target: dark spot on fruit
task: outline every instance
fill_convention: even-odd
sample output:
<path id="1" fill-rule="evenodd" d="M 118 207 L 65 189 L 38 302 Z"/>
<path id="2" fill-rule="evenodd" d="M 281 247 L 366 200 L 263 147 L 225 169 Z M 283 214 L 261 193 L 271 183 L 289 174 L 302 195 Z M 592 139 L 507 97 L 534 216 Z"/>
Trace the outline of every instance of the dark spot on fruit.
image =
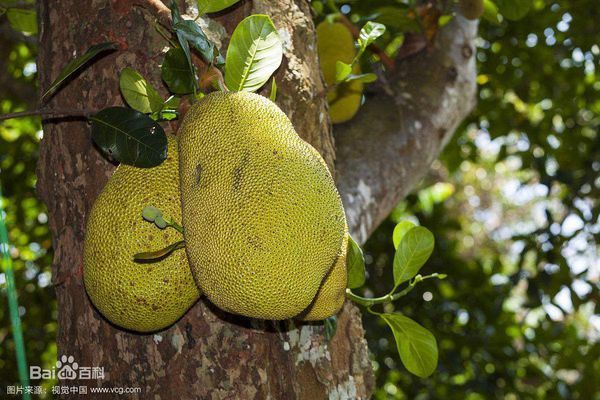
<path id="1" fill-rule="evenodd" d="M 196 184 L 200 184 L 202 173 L 202 166 L 201 164 L 197 164 L 195 170 L 195 178 Z"/>

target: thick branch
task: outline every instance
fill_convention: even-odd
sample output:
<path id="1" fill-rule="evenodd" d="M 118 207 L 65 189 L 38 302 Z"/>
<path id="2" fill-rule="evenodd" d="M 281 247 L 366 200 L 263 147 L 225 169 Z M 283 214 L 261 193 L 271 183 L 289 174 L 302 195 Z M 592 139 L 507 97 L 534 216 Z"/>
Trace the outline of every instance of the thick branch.
<path id="1" fill-rule="evenodd" d="M 389 87 L 369 99 L 356 117 L 349 123 L 336 126 L 334 130 L 337 150 L 336 168 L 338 184 L 345 206 L 351 232 L 358 241 L 364 242 L 370 234 L 387 216 L 392 209 L 418 182 L 449 139 L 458 125 L 474 106 L 476 89 L 475 53 L 476 23 L 457 16 L 452 22 L 441 29 L 432 48 L 402 61 L 396 74 L 390 78 Z"/>

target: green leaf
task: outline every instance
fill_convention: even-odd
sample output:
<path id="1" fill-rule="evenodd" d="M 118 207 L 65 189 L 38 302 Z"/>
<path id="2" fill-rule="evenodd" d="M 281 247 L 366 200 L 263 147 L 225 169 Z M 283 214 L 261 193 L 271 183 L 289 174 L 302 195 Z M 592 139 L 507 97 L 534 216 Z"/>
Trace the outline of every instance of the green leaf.
<path id="1" fill-rule="evenodd" d="M 215 60 L 219 53 L 214 43 L 209 40 L 199 26 L 193 20 L 182 20 L 173 24 L 173 28 L 183 48 L 182 41 L 186 41 L 199 52 L 207 63 L 212 64 Z"/>
<path id="2" fill-rule="evenodd" d="M 276 78 L 273 78 L 270 92 L 270 100 L 274 102 L 276 101 L 277 91 L 277 85 L 275 79 Z"/>
<path id="3" fill-rule="evenodd" d="M 161 229 L 165 229 L 167 227 L 167 223 L 162 216 L 163 215 L 160 215 L 155 218 L 154 222 L 157 227 Z"/>
<path id="4" fill-rule="evenodd" d="M 345 81 L 347 77 L 351 74 L 352 70 L 352 66 L 343 62 L 338 60 L 337 62 L 336 60 L 336 83 L 339 83 Z"/>
<path id="5" fill-rule="evenodd" d="M 157 261 L 166 257 L 173 252 L 178 249 L 185 248 L 185 243 L 183 240 L 172 244 L 162 249 L 155 251 L 138 253 L 134 255 L 134 261 L 139 262 L 148 262 Z"/>
<path id="6" fill-rule="evenodd" d="M 438 23 L 439 27 L 442 27 L 449 23 L 453 18 L 453 15 L 443 15 L 438 18 Z"/>
<path id="7" fill-rule="evenodd" d="M 14 8 L 8 8 L 6 11 L 6 15 L 11 27 L 15 30 L 27 33 L 36 34 L 37 32 L 37 15 L 34 10 Z"/>
<path id="8" fill-rule="evenodd" d="M 432 253 L 434 245 L 434 238 L 432 233 L 427 229 L 420 226 L 416 226 L 406 232 L 402 238 L 396 251 L 393 263 L 393 272 L 395 285 L 397 286 L 404 282 L 409 280 L 416 275 Z"/>
<path id="9" fill-rule="evenodd" d="M 262 87 L 281 63 L 283 53 L 282 44 L 276 29 L 269 17 L 265 15 L 251 15 L 240 22 L 233 34 L 228 48 L 225 67 L 226 72 L 225 79 L 227 87 L 234 91 L 255 91 Z"/>
<path id="10" fill-rule="evenodd" d="M 122 163 L 139 167 L 152 167 L 160 164 L 167 158 L 167 141 L 164 131 L 160 125 L 147 116 L 135 110 L 123 107 L 109 107 L 90 117 L 92 128 L 92 139 L 102 150 Z"/>
<path id="11" fill-rule="evenodd" d="M 510 20 L 518 20 L 524 17 L 529 11 L 533 4 L 533 0 L 495 0 L 498 7 L 500 13 L 505 17 Z"/>
<path id="12" fill-rule="evenodd" d="M 399 222 L 395 227 L 393 233 L 393 238 L 394 248 L 397 249 L 401 241 L 404 236 L 408 231 L 416 226 L 415 224 L 407 220 L 406 220 Z"/>
<path id="13" fill-rule="evenodd" d="M 411 319 L 399 314 L 379 314 L 382 319 L 389 325 L 393 333 L 401 360 L 408 371 L 422 378 L 427 377 L 433 373 L 437 366 L 438 360 L 438 350 L 436 340 L 432 333 Z"/>
<path id="14" fill-rule="evenodd" d="M 347 76 L 344 81 L 348 82 L 351 81 L 358 81 L 364 83 L 369 83 L 373 82 L 377 80 L 377 75 L 373 73 L 364 73 L 366 74 L 354 75 L 352 74 Z"/>
<path id="15" fill-rule="evenodd" d="M 358 42 L 362 50 L 363 50 L 378 38 L 384 34 L 386 29 L 385 25 L 372 21 L 368 21 L 363 27 L 360 32 Z"/>
<path id="16" fill-rule="evenodd" d="M 336 316 L 332 316 L 330 317 L 329 317 L 324 320 L 325 336 L 326 340 L 329 341 L 335 336 L 335 333 L 337 329 L 337 318 Z"/>
<path id="17" fill-rule="evenodd" d="M 91 47 L 82 55 L 70 61 L 67 65 L 61 72 L 54 82 L 50 86 L 48 90 L 42 95 L 42 100 L 46 97 L 55 92 L 63 83 L 67 78 L 100 53 L 105 51 L 114 50 L 117 48 L 115 44 L 111 42 L 107 42 L 91 46 Z"/>
<path id="18" fill-rule="evenodd" d="M 130 68 L 126 68 L 120 73 L 119 83 L 121 92 L 128 105 L 137 110 L 143 113 L 159 112 L 163 107 L 163 100 L 156 90 L 136 71 Z"/>
<path id="19" fill-rule="evenodd" d="M 200 14 L 207 13 L 211 13 L 218 12 L 227 8 L 231 6 L 240 1 L 241 0 L 198 0 L 198 9 Z"/>
<path id="20" fill-rule="evenodd" d="M 172 48 L 165 54 L 165 58 L 161 67 L 161 76 L 171 92 L 177 94 L 188 94 L 194 92 L 194 76 L 187 61 L 184 51 L 180 48 Z"/>
<path id="21" fill-rule="evenodd" d="M 162 212 L 157 208 L 153 206 L 146 206 L 142 211 L 142 215 L 143 219 L 149 222 L 154 222 L 157 217 L 162 215 Z"/>
<path id="22" fill-rule="evenodd" d="M 348 251 L 347 260 L 348 288 L 352 289 L 360 287 L 365 284 L 365 263 L 363 253 L 359 246 L 349 234 L 348 237 Z"/>
<path id="23" fill-rule="evenodd" d="M 191 57 L 191 52 L 190 47 L 188 42 L 183 35 L 176 32 L 177 37 L 185 58 L 188 68 L 191 72 L 192 80 L 192 87 L 193 89 L 197 88 L 197 83 L 195 77 L 195 69 Z M 184 21 L 181 16 L 176 2 L 172 1 L 171 5 L 172 27 L 177 24 Z"/>

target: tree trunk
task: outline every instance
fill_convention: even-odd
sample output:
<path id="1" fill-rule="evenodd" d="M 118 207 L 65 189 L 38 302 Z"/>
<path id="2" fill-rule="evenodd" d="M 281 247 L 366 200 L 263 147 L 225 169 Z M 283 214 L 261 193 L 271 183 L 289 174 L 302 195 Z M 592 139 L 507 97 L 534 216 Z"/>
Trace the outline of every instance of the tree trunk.
<path id="1" fill-rule="evenodd" d="M 224 399 L 351 399 L 368 398 L 374 385 L 360 314 L 354 306 L 347 303 L 339 316 L 337 333 L 330 342 L 325 339 L 321 324 L 277 323 L 238 318 L 218 311 L 203 298 L 178 323 L 166 330 L 148 335 L 130 333 L 116 328 L 103 319 L 90 303 L 82 283 L 82 253 L 86 219 L 94 201 L 114 169 L 91 143 L 89 126 L 83 121 L 67 118 L 45 121 L 38 168 L 38 192 L 48 207 L 54 250 L 53 278 L 59 307 L 58 355 L 72 355 L 79 366 L 104 367 L 105 379 L 89 381 L 65 381 L 68 386 L 139 387 L 141 392 L 131 398 L 154 399 L 191 398 Z M 133 67 L 157 87 L 161 87 L 159 69 L 166 43 L 154 28 L 157 0 L 96 0 L 89 2 L 66 0 L 52 2 L 45 0 L 39 4 L 40 26 L 40 91 L 44 91 L 68 61 L 94 44 L 108 41 L 117 42 L 119 49 L 98 59 L 66 85 L 50 102 L 49 107 L 97 110 L 122 103 L 118 85 L 118 73 L 125 67 Z M 284 42 L 284 61 L 276 76 L 278 87 L 278 104 L 290 117 L 300 135 L 319 150 L 333 170 L 335 158 L 333 136 L 328 123 L 323 81 L 318 68 L 314 30 L 308 3 L 304 0 L 244 1 L 211 19 L 201 19 L 211 37 L 225 49 L 230 34 L 241 19 L 251 13 L 264 13 L 271 16 Z M 375 179 L 368 181 L 350 172 L 351 159 L 337 159 L 337 164 L 343 167 L 340 181 L 352 231 L 359 232 L 363 241 L 401 194 L 399 178 L 385 177 L 391 194 L 381 192 Z M 452 122 L 433 123 L 442 100 L 436 98 L 428 110 L 433 114 L 424 117 L 421 143 L 429 143 L 426 157 L 411 174 L 419 177 L 441 147 L 443 136 L 437 131 L 451 132 L 470 106 L 446 106 L 456 110 Z M 430 84 L 442 91 L 460 81 L 468 83 L 454 90 L 465 95 L 465 104 L 471 104 L 474 75 L 471 56 L 455 59 L 440 56 L 444 54 L 462 54 L 451 39 L 448 48 L 435 48 L 432 54 L 442 54 L 429 62 L 446 62 L 444 68 L 454 68 L 456 80 L 435 80 Z M 461 40 L 472 47 L 474 25 L 460 19 L 450 29 L 468 31 Z M 365 206 L 353 190 L 363 194 L 366 186 L 376 188 Z M 385 135 L 403 137 L 402 128 L 396 127 L 380 133 L 378 139 L 385 140 Z M 358 135 L 369 127 L 358 124 L 353 133 Z M 378 118 L 389 118 L 396 110 L 389 110 Z M 367 162 L 355 166 L 357 170 L 368 167 Z M 375 209 L 379 200 L 386 207 Z M 354 155 L 344 146 L 344 154 Z"/>

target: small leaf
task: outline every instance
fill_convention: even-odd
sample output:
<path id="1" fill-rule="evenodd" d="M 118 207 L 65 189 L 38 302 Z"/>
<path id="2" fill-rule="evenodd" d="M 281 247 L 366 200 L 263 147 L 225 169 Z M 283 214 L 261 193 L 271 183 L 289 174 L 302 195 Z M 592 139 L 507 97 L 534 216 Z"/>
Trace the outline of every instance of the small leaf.
<path id="1" fill-rule="evenodd" d="M 407 220 L 406 220 L 399 222 L 395 227 L 393 233 L 393 238 L 394 248 L 397 249 L 400 242 L 404 236 L 408 231 L 416 226 L 415 224 Z"/>
<path id="2" fill-rule="evenodd" d="M 347 77 L 343 80 L 347 82 L 352 81 L 356 81 L 364 83 L 369 83 L 373 82 L 377 80 L 377 75 L 373 73 L 364 73 L 366 74 L 354 75 L 352 74 L 347 76 Z"/>
<path id="3" fill-rule="evenodd" d="M 335 336 L 335 333 L 337 329 L 337 318 L 336 316 L 332 316 L 330 317 L 329 317 L 324 320 L 325 336 L 326 340 L 329 341 Z"/>
<path id="4" fill-rule="evenodd" d="M 34 10 L 14 8 L 8 8 L 6 11 L 6 15 L 11 27 L 15 30 L 27 33 L 36 34 L 37 32 L 37 15 Z"/>
<path id="5" fill-rule="evenodd" d="M 142 215 L 143 219 L 149 222 L 154 222 L 157 217 L 162 215 L 161 211 L 157 208 L 153 206 L 146 206 L 142 211 Z"/>
<path id="6" fill-rule="evenodd" d="M 67 65 L 61 72 L 54 82 L 50 86 L 48 90 L 42 95 L 42 100 L 49 95 L 55 92 L 60 85 L 71 75 L 89 61 L 97 55 L 102 52 L 116 49 L 116 44 L 109 42 L 91 46 L 84 54 L 70 61 Z"/>
<path id="7" fill-rule="evenodd" d="M 518 20 L 523 18 L 529 11 L 533 3 L 533 0 L 495 0 L 500 13 L 505 17 L 510 20 Z"/>
<path id="8" fill-rule="evenodd" d="M 159 260 L 164 258 L 176 250 L 180 249 L 185 247 L 185 243 L 182 239 L 182 241 L 177 242 L 166 247 L 160 250 L 148 252 L 144 252 L 138 253 L 134 255 L 134 261 L 139 262 L 159 261 Z"/>
<path id="9" fill-rule="evenodd" d="M 171 92 L 177 94 L 188 94 L 194 92 L 194 76 L 186 59 L 184 51 L 180 48 L 171 48 L 165 55 L 164 61 L 161 67 L 161 76 Z"/>
<path id="10" fill-rule="evenodd" d="M 386 29 L 385 25 L 372 21 L 368 21 L 363 27 L 360 32 L 358 42 L 362 50 L 363 50 L 378 38 L 384 34 Z"/>
<path id="11" fill-rule="evenodd" d="M 441 27 L 442 27 L 446 25 L 453 19 L 453 15 L 443 15 L 438 18 L 438 26 Z"/>
<path id="12" fill-rule="evenodd" d="M 165 229 L 167 227 L 167 223 L 162 216 L 163 215 L 160 215 L 155 218 L 154 222 L 157 227 L 161 229 Z"/>
<path id="13" fill-rule="evenodd" d="M 164 103 L 164 105 L 163 110 L 168 109 L 172 110 L 176 110 L 179 106 L 181 101 L 181 98 L 176 96 L 170 96 Z"/>
<path id="14" fill-rule="evenodd" d="M 345 81 L 347 77 L 351 74 L 352 70 L 352 66 L 343 62 L 338 60 L 337 62 L 336 60 L 336 83 L 339 83 Z"/>
<path id="15" fill-rule="evenodd" d="M 125 100 L 129 106 L 143 113 L 159 112 L 163 107 L 163 100 L 156 90 L 136 71 L 130 68 L 126 68 L 120 73 L 119 83 L 121 92 Z"/>
<path id="16" fill-rule="evenodd" d="M 122 163 L 139 167 L 152 167 L 160 164 L 167 158 L 167 141 L 164 131 L 160 125 L 147 116 L 135 110 L 123 107 L 109 107 L 90 117 L 92 128 L 92 137 L 94 141 L 102 150 Z"/>
<path id="17" fill-rule="evenodd" d="M 235 91 L 255 91 L 262 87 L 281 63 L 283 54 L 282 44 L 276 29 L 268 15 L 251 15 L 239 23 L 233 34 L 228 48 L 225 66 L 226 73 L 225 78 L 226 84 L 229 89 Z"/>
<path id="18" fill-rule="evenodd" d="M 347 260 L 348 288 L 353 289 L 360 287 L 365 284 L 365 263 L 363 253 L 359 246 L 349 234 L 348 237 L 348 253 Z"/>
<path id="19" fill-rule="evenodd" d="M 277 85 L 275 79 L 276 78 L 273 78 L 270 92 L 270 100 L 274 102 L 276 101 L 277 91 Z"/>
<path id="20" fill-rule="evenodd" d="M 416 226 L 405 233 L 400 242 L 396 251 L 393 263 L 393 272 L 395 285 L 397 286 L 404 282 L 409 280 L 416 275 L 432 253 L 434 245 L 434 238 L 432 233 L 427 229 L 420 226 Z"/>
<path id="21" fill-rule="evenodd" d="M 408 371 L 422 378 L 428 377 L 435 371 L 438 361 L 438 351 L 436 339 L 429 331 L 411 319 L 399 314 L 379 314 L 382 319 L 389 325 L 394 335 L 401 360 Z"/>
<path id="22" fill-rule="evenodd" d="M 221 11 L 231 6 L 240 1 L 241 0 L 198 0 L 198 9 L 200 14 L 207 13 L 212 13 Z"/>

